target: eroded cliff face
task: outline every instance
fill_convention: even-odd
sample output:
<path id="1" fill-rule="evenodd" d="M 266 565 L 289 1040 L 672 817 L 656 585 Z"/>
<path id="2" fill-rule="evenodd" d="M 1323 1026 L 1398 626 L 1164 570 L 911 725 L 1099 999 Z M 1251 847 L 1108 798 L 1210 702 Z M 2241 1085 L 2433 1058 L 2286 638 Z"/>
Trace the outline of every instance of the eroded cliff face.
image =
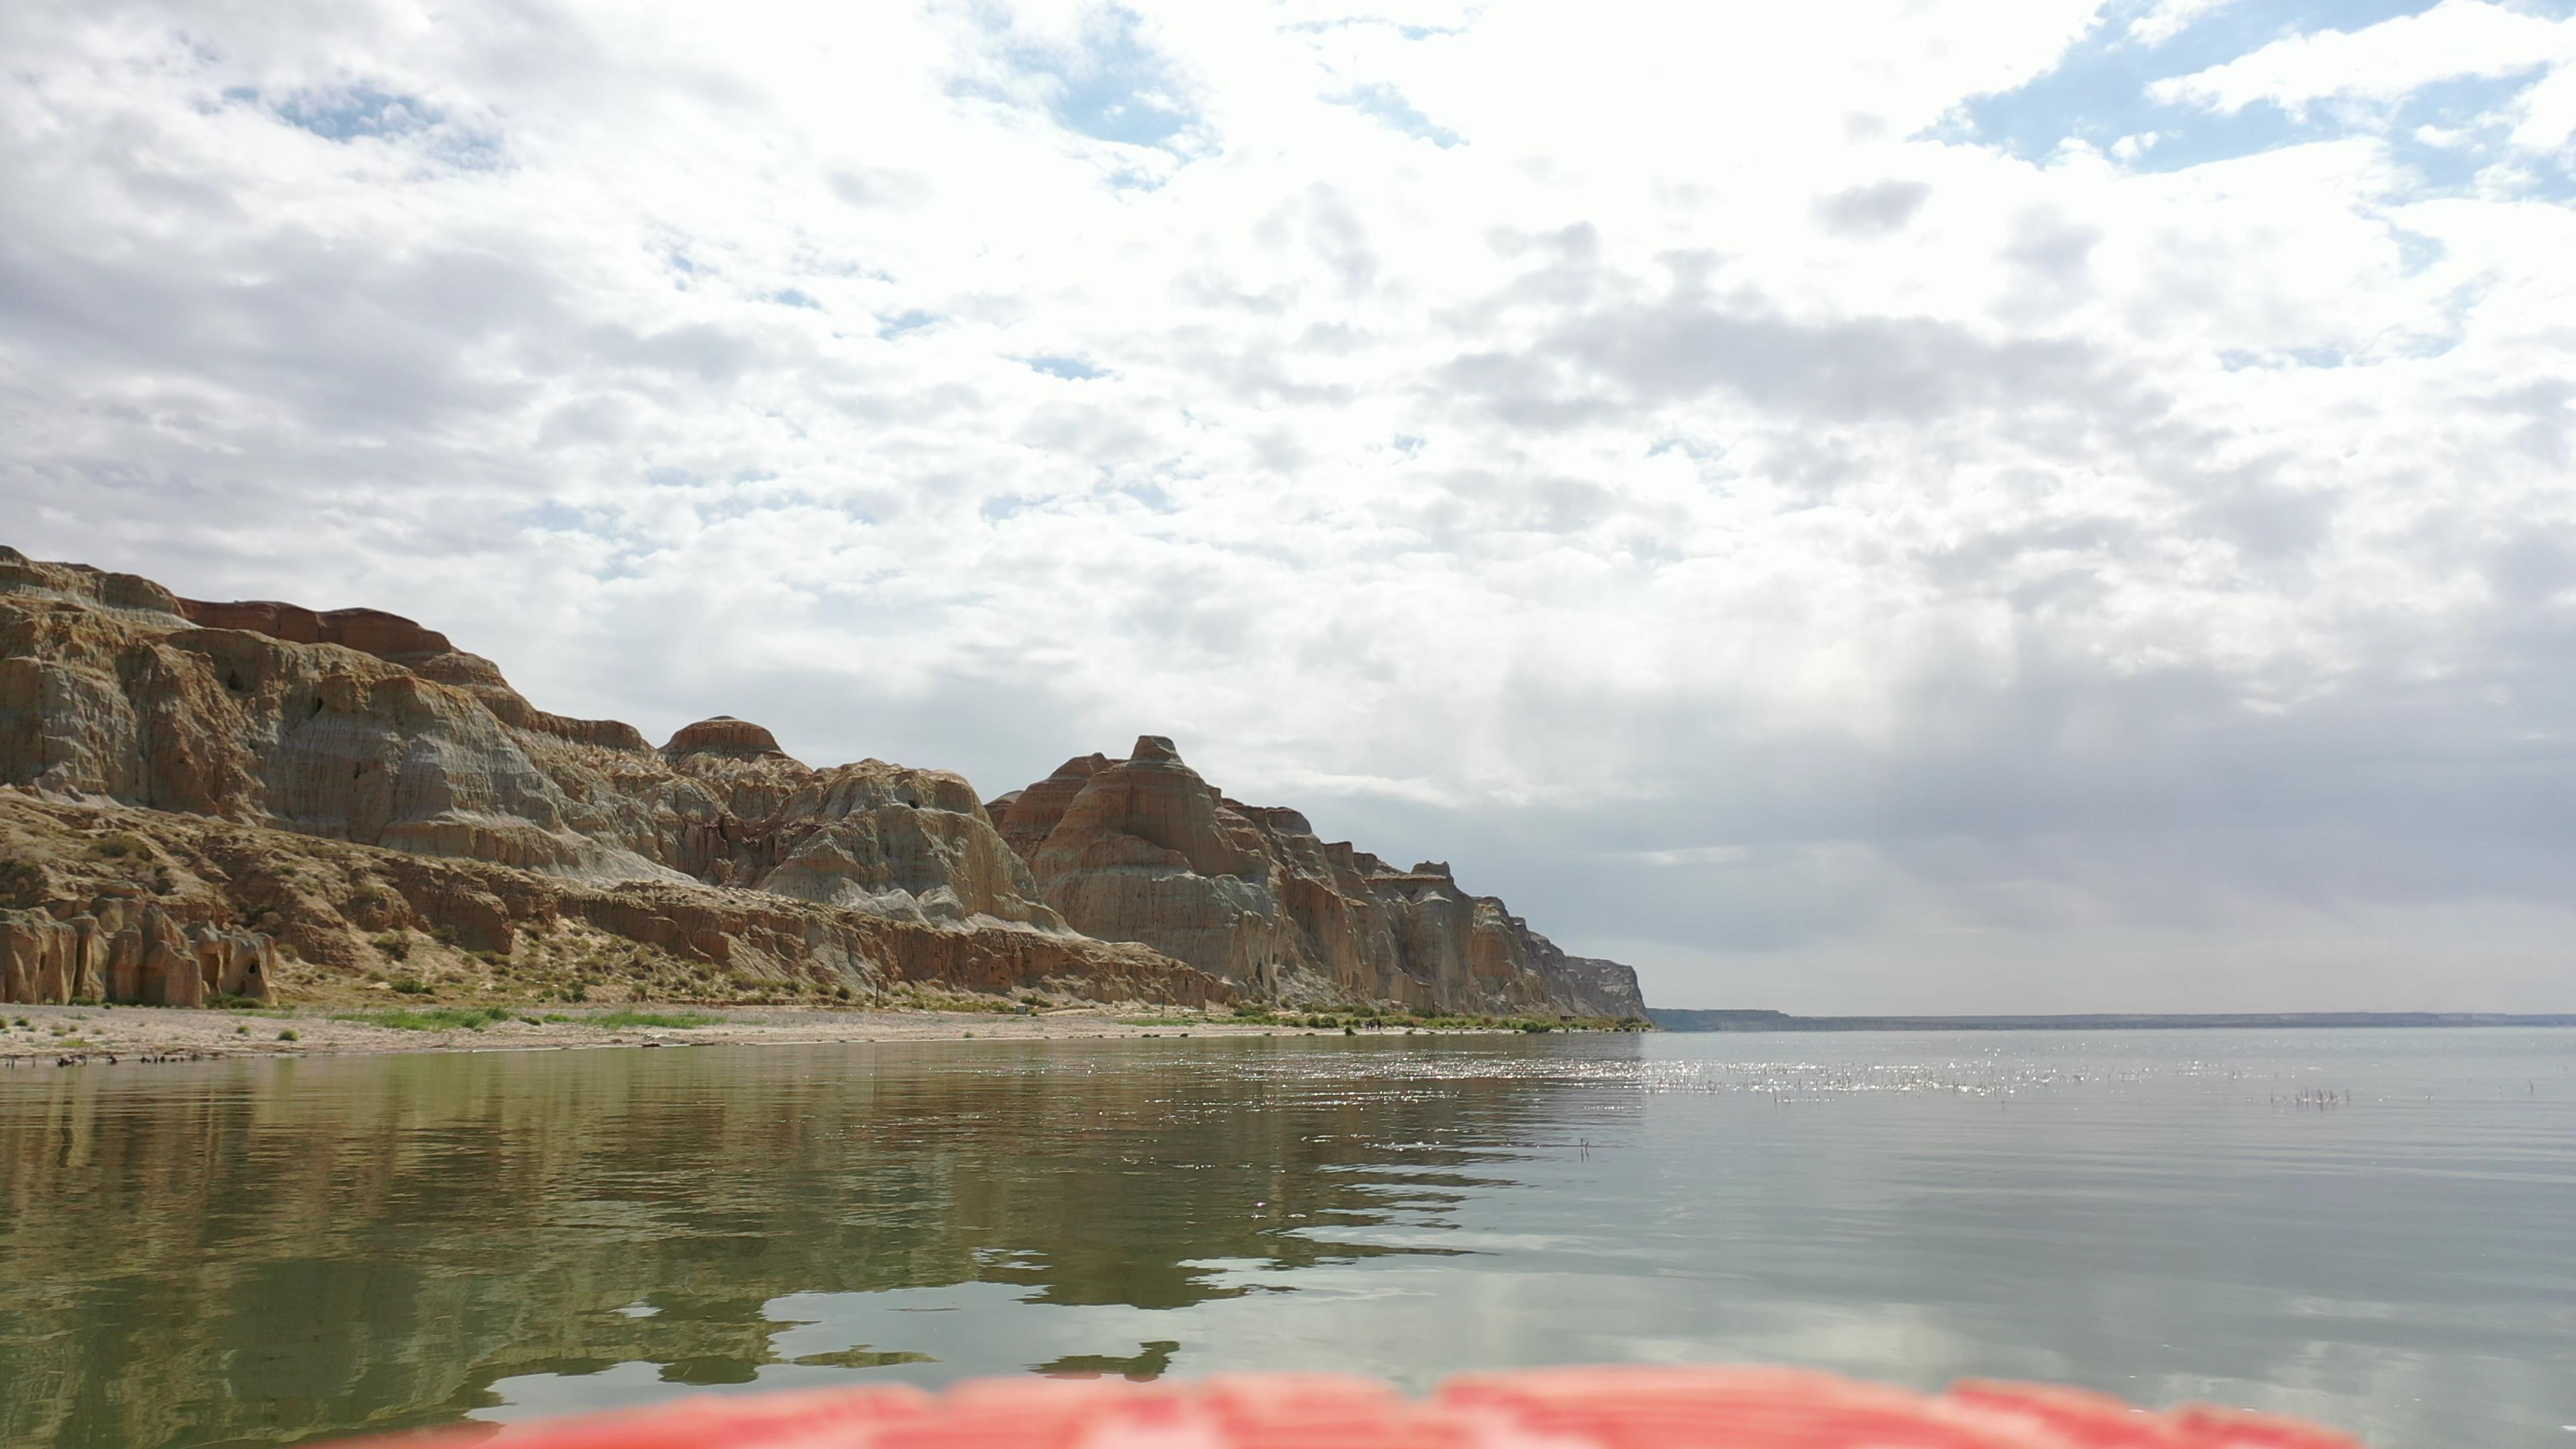
<path id="1" fill-rule="evenodd" d="M 499 899 L 578 901 L 614 934 L 719 964 L 740 965 L 748 938 L 779 941 L 748 950 L 759 971 L 799 975 L 808 961 L 846 984 L 935 978 L 999 989 L 1043 978 L 1078 992 L 1087 978 L 1125 999 L 1202 1000 L 1210 985 L 1176 962 L 1083 939 L 1037 899 L 1034 883 L 962 777 L 868 760 L 818 771 L 790 759 L 760 727 L 721 716 L 683 729 L 658 752 L 623 723 L 567 719 L 531 707 L 491 664 L 412 622 L 367 609 L 322 613 L 278 603 L 209 604 L 180 599 L 147 580 L 0 552 L 0 782 L 45 802 L 136 806 L 415 855 L 488 864 L 538 878 L 456 893 L 415 911 L 424 929 L 491 937 Z M 86 901 L 57 896 L 36 904 L 57 925 L 91 914 Z M 636 911 L 614 904 L 619 887 L 684 903 Z M 20 954 L 19 934 L 53 935 L 32 921 L 0 927 L 0 948 Z M 809 903 L 843 924 L 824 931 L 794 904 Z M 121 828 L 155 835 L 148 817 Z"/>
<path id="2" fill-rule="evenodd" d="M 761 727 L 722 716 L 687 727 L 656 752 L 629 725 L 561 717 L 530 707 L 490 664 L 409 621 L 367 609 L 321 613 L 277 603 L 210 604 L 179 599 L 147 580 L 28 560 L 0 549 L 0 781 L 64 798 L 98 797 L 430 855 L 480 860 L 601 884 L 632 880 L 741 886 L 920 923 L 991 921 L 1062 932 L 1065 924 L 1034 900 L 1035 888 L 962 777 L 868 761 L 817 771 L 789 758 Z"/>
<path id="3" fill-rule="evenodd" d="M 1228 799 L 1184 763 L 1168 739 L 1148 735 L 1123 762 L 1096 754 L 1071 760 L 1048 778 L 1002 798 L 1001 834 L 1028 863 L 1043 899 L 1076 929 L 1102 939 L 1141 942 L 1209 973 L 1244 995 L 1295 1003 L 1363 1000 L 1453 1011 L 1643 1018 L 1634 972 L 1613 962 L 1571 958 L 1495 899 L 1467 894 L 1442 862 L 1402 870 L 1345 842 L 1325 843 L 1294 810 L 1250 806 Z"/>
<path id="4" fill-rule="evenodd" d="M 304 859 L 271 833 L 456 864 L 443 870 L 384 860 L 363 871 L 404 907 L 337 909 L 320 892 L 248 901 L 228 884 L 125 911 L 60 880 L 0 921 L 0 999 L 112 998 L 180 1001 L 221 994 L 266 996 L 276 970 L 274 934 L 307 963 L 385 969 L 364 942 L 408 930 L 444 934 L 468 950 L 508 955 L 528 922 L 564 919 L 704 967 L 806 990 L 928 980 L 991 990 L 1028 986 L 1137 1000 L 1389 1003 L 1450 1011 L 1642 1018 L 1632 973 L 1614 963 L 1573 961 L 1491 898 L 1466 895 L 1439 864 L 1399 870 L 1346 844 L 1323 844 L 1301 815 L 1225 800 L 1155 736 L 1122 761 L 1087 755 L 988 810 L 962 776 L 869 760 L 818 770 L 789 757 L 765 728 L 721 715 L 685 727 L 657 751 L 629 725 L 545 713 L 518 694 L 493 664 L 417 623 L 377 611 L 185 600 L 142 578 L 32 560 L 0 546 L 0 787 L 44 807 L 126 807 L 223 822 L 253 833 L 227 850 Z M 121 830 L 149 842 L 170 834 L 152 814 L 109 823 L 52 815 L 25 836 Z M 143 964 L 113 976 L 105 963 L 120 950 Z"/>

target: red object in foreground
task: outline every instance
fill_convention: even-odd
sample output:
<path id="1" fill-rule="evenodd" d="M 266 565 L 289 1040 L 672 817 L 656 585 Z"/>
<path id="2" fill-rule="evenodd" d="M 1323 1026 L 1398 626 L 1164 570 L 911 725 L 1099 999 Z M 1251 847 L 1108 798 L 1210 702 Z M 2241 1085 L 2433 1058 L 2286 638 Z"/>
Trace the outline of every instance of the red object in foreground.
<path id="1" fill-rule="evenodd" d="M 696 1398 L 638 1411 L 492 1427 L 473 1426 L 378 1441 L 383 1449 L 482 1444 L 498 1449 L 2361 1449 L 2350 1436 L 2290 1420 L 2198 1405 L 2154 1413 L 2084 1390 L 1969 1380 L 1938 1396 L 1793 1369 L 1604 1367 L 1473 1374 L 1451 1379 L 1427 1400 L 1409 1400 L 1382 1382 L 1356 1377 L 1284 1374 L 1220 1376 L 1187 1384 L 1030 1378 L 977 1380 L 936 1395 L 903 1386 Z"/>

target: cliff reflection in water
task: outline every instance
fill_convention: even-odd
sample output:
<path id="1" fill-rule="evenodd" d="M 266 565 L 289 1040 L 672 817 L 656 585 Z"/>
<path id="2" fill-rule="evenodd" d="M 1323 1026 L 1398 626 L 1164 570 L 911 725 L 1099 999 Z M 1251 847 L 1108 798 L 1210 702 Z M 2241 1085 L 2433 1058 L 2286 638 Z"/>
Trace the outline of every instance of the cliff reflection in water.
<path id="1" fill-rule="evenodd" d="M 327 1431 L 446 1422 L 498 1403 L 547 1408 L 632 1399 L 648 1385 L 945 1377 L 1012 1367 L 1153 1375 L 1187 1352 L 1148 1312 L 1294 1288 L 1301 1269 L 1375 1253 L 1443 1251 L 1337 1239 L 1337 1230 L 1436 1226 L 1548 1081 L 1509 1074 L 1354 1079 L 1345 1046 L 1264 1040 L 1181 1044 L 609 1051 L 75 1069 L 0 1084 L 0 1443 L 135 1446 L 287 1441 Z M 982 1311 L 1016 1302 L 1101 1311 L 1057 1316 L 1076 1331 L 1017 1344 Z"/>

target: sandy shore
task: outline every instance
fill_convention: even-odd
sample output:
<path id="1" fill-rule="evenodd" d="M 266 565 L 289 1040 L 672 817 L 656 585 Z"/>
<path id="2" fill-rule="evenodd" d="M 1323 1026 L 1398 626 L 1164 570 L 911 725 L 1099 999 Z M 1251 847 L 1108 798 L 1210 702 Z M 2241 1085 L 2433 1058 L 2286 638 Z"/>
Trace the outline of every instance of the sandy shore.
<path id="1" fill-rule="evenodd" d="M 1160 1008 L 1074 1008 L 1019 1015 L 929 1011 L 867 1011 L 785 1007 L 688 1007 L 588 1008 L 553 1005 L 506 1008 L 510 1015 L 474 1026 L 438 1025 L 435 1007 L 413 1013 L 434 1024 L 410 1028 L 383 1024 L 384 1012 L 322 1006 L 251 1012 L 144 1007 L 10 1005 L 0 1009 L 0 1066 L 213 1059 L 222 1057 L 698 1044 L 769 1044 L 925 1040 L 1056 1040 L 1154 1037 L 1342 1034 L 1306 1028 L 1247 1023 Z"/>

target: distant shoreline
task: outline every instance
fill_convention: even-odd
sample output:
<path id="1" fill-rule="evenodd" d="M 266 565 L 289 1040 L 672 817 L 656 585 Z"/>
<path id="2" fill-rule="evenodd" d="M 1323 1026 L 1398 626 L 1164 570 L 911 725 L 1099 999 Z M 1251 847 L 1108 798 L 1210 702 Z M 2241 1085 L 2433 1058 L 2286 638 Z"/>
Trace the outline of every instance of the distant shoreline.
<path id="1" fill-rule="evenodd" d="M 1344 1031 L 1146 1005 L 1100 1006 L 1031 1013 L 648 1005 L 622 1009 L 479 1006 L 351 1008 L 316 1004 L 262 1010 L 13 1004 L 0 1008 L 0 1066 L 81 1065 L 236 1059 L 660 1046 L 883 1044 L 955 1041 L 1094 1041 L 1185 1037 L 1342 1036 Z M 1352 1026 L 1349 1036 L 1505 1034 L 1506 1028 Z"/>
<path id="2" fill-rule="evenodd" d="M 1658 1028 L 1675 1033 L 1708 1032 L 1991 1031 L 2528 1027 L 2576 1027 L 2576 1014 L 2536 1014 L 2417 1012 L 2209 1013 L 2191 1014 L 2110 1013 L 2045 1015 L 1876 1016 L 1799 1016 L 1767 1010 L 1649 1008 L 1649 1016 Z"/>

